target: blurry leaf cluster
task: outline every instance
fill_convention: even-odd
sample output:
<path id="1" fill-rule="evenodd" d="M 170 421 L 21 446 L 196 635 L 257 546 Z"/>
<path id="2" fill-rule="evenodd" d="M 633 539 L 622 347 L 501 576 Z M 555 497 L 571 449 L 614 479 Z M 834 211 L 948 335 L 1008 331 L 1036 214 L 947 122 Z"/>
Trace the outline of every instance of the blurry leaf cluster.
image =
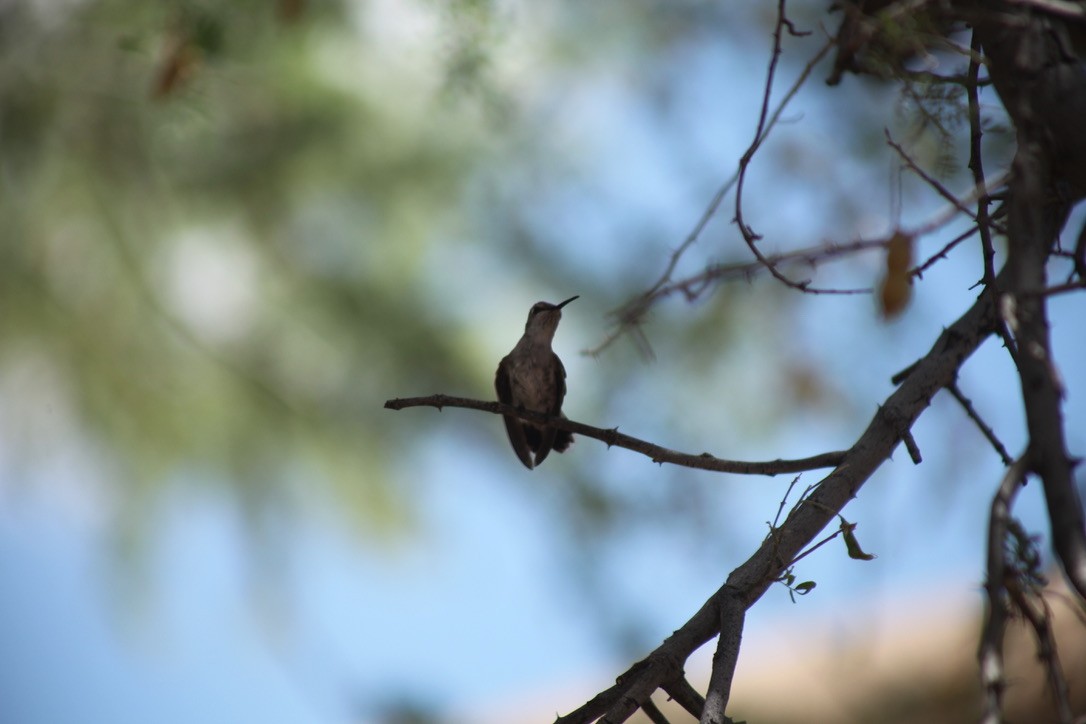
<path id="1" fill-rule="evenodd" d="M 324 480 L 347 511 L 369 526 L 396 522 L 400 502 L 383 480 L 392 445 L 375 402 L 403 377 L 424 388 L 440 388 L 465 365 L 465 351 L 440 333 L 441 318 L 408 291 L 437 229 L 454 218 L 458 180 L 472 165 L 481 134 L 456 105 L 438 105 L 415 46 L 390 65 L 382 27 L 367 27 L 366 7 L 299 2 L 276 10 L 267 3 L 87 1 L 73 3 L 5 3 L 0 10 L 0 364 L 4 425 L 14 431 L 8 442 L 15 458 L 31 462 L 73 445 L 88 446 L 126 498 L 185 469 L 213 470 L 258 502 L 294 478 Z"/>

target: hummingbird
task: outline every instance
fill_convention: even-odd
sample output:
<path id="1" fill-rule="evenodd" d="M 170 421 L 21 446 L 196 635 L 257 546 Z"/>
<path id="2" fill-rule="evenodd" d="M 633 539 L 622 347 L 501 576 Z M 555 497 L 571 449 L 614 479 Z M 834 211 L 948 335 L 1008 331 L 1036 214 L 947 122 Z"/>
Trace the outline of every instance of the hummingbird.
<path id="1" fill-rule="evenodd" d="M 564 366 L 552 349 L 551 344 L 561 317 L 561 309 L 580 296 L 576 295 L 558 304 L 553 304 L 541 301 L 533 305 L 529 313 L 524 333 L 512 351 L 499 362 L 495 382 L 499 401 L 505 404 L 554 417 L 563 417 L 561 407 L 566 391 Z M 564 452 L 574 440 L 570 432 L 529 422 L 507 415 L 504 420 L 511 444 L 520 461 L 530 470 L 539 465 L 551 451 Z"/>

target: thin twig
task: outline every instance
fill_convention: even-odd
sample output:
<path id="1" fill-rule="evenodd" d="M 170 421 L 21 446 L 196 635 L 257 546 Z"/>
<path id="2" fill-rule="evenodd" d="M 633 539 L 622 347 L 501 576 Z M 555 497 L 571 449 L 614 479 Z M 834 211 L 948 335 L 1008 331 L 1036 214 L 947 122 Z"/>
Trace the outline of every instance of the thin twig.
<path id="1" fill-rule="evenodd" d="M 994 278 L 994 248 L 991 237 L 990 227 L 991 221 L 988 210 L 990 200 L 985 182 L 983 167 L 982 140 L 983 131 L 981 123 L 978 85 L 979 81 L 980 54 L 982 50 L 975 32 L 971 39 L 971 54 L 967 77 L 969 81 L 966 87 L 970 130 L 970 152 L 968 167 L 972 172 L 975 186 L 981 191 L 977 198 L 976 220 L 981 239 L 984 269 L 983 281 L 987 286 Z"/>
<path id="2" fill-rule="evenodd" d="M 797 484 L 801 476 L 797 475 L 790 483 L 781 500 L 779 505 L 778 510 L 770 527 L 770 531 L 776 529 L 781 515 L 789 497 L 796 484 Z"/>
<path id="3" fill-rule="evenodd" d="M 917 162 L 906 152 L 902 146 L 894 141 L 888 129 L 884 129 L 887 144 L 896 151 L 906 166 L 922 179 L 941 196 L 972 220 L 977 221 L 977 215 L 970 209 L 941 183 L 921 168 Z"/>
<path id="4" fill-rule="evenodd" d="M 990 443 L 1000 457 L 1005 466 L 1011 465 L 1013 460 L 990 426 L 979 416 L 972 403 L 961 391 L 956 382 L 946 387 L 952 396 L 959 402 L 969 418 L 973 421 L 984 436 Z"/>
<path id="5" fill-rule="evenodd" d="M 910 271 L 908 275 L 922 279 L 923 273 L 940 260 L 945 259 L 951 250 L 963 241 L 977 233 L 977 226 L 973 226 L 950 241 L 941 249 L 930 257 L 924 262 Z"/>
<path id="6" fill-rule="evenodd" d="M 754 139 L 741 158 L 739 164 L 739 176 L 736 184 L 735 221 L 745 242 L 758 261 L 779 281 L 791 288 L 808 293 L 817 294 L 838 294 L 841 290 L 812 288 L 809 280 L 798 282 L 792 280 L 779 271 L 757 247 L 757 242 L 761 237 L 752 230 L 744 221 L 742 211 L 742 195 L 747 170 L 753 157 L 767 137 L 769 130 L 767 122 L 768 111 L 776 70 L 782 50 L 782 32 L 786 22 L 784 9 L 786 0 L 778 0 L 777 20 L 773 35 L 773 46 L 767 74 L 760 112 Z M 775 115 L 778 116 L 785 106 L 809 75 L 813 68 L 835 43 L 831 40 L 811 59 L 778 107 Z"/>
<path id="7" fill-rule="evenodd" d="M 794 566 L 797 563 L 842 534 L 842 531 L 839 529 L 818 541 L 802 551 L 789 561 L 788 567 Z"/>
<path id="8" fill-rule="evenodd" d="M 978 84 L 980 66 L 983 61 L 982 54 L 983 50 L 976 32 L 973 32 L 971 38 L 971 53 L 968 74 L 971 82 L 967 87 L 968 108 L 970 131 L 970 155 L 968 166 L 972 172 L 975 186 L 982 192 L 977 195 L 977 228 L 980 234 L 983 265 L 983 285 L 990 287 L 994 285 L 995 274 L 994 269 L 995 252 L 991 234 L 992 220 L 988 208 L 991 201 L 984 175 L 983 164 L 982 141 L 983 130 L 981 122 Z M 999 325 L 999 333 L 1005 348 L 1017 367 L 1017 346 L 1005 322 Z M 1000 290 L 994 290 L 998 295 Z"/>
<path id="9" fill-rule="evenodd" d="M 773 475 L 836 467 L 844 459 L 845 451 L 828 452 L 806 458 L 790 460 L 781 459 L 770 461 L 737 461 L 718 458 L 708 453 L 692 454 L 674 451 L 618 432 L 617 428 L 609 429 L 598 428 L 564 418 L 555 418 L 500 403 L 438 394 L 424 397 L 390 399 L 383 406 L 393 410 L 425 406 L 438 408 L 452 407 L 478 410 L 498 414 L 514 416 L 527 421 L 546 424 L 552 427 L 599 440 L 610 446 L 620 447 L 646 455 L 659 464 L 668 463 L 696 469 L 740 474 Z"/>
<path id="10" fill-rule="evenodd" d="M 693 301 L 715 284 L 723 281 L 735 279 L 748 280 L 769 268 L 764 262 L 754 261 L 709 264 L 699 273 L 679 279 L 658 284 L 608 313 L 617 321 L 616 326 L 597 346 L 583 351 L 586 355 L 597 356 L 632 326 L 639 325 L 653 303 L 679 292 L 687 301 Z M 794 264 L 814 267 L 824 262 L 871 250 L 885 249 L 889 239 L 865 240 L 861 239 L 841 244 L 830 243 L 764 256 L 770 266 L 777 267 Z M 869 288 L 840 290 L 838 294 L 867 294 L 873 291 Z"/>

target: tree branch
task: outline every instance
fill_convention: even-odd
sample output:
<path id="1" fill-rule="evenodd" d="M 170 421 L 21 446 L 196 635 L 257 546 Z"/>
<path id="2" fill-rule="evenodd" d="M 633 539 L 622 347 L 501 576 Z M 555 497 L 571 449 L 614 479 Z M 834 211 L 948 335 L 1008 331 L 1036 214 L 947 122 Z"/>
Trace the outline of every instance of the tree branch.
<path id="1" fill-rule="evenodd" d="M 1059 20 L 1010 4 L 996 3 L 996 9 L 973 26 L 988 59 L 988 72 L 1016 128 L 1018 142 L 1008 200 L 1008 257 L 1006 267 L 1013 272 L 1001 288 L 1010 317 L 1007 323 L 1017 343 L 1017 362 L 1029 439 L 1027 453 L 1028 467 L 1042 479 L 1051 528 L 1053 546 L 1068 580 L 1082 598 L 1086 598 L 1086 525 L 1082 505 L 1072 478 L 1073 462 L 1067 450 L 1062 417 L 1063 388 L 1054 360 L 1046 309 L 1047 297 L 1028 293 L 1045 287 L 1045 265 L 1069 213 L 1070 203 L 1086 195 L 1086 146 L 1080 129 L 1086 109 L 1086 76 L 1081 71 L 1082 60 L 1070 54 L 1069 29 Z"/>
<path id="2" fill-rule="evenodd" d="M 723 597 L 720 603 L 720 632 L 717 648 L 713 658 L 712 670 L 704 709 L 699 724 L 724 724 L 728 721 L 726 711 L 739 652 L 744 624 L 746 608 L 739 595 L 728 595 Z"/>
<path id="3" fill-rule="evenodd" d="M 971 54 L 968 72 L 967 96 L 970 133 L 970 152 L 968 166 L 972 173 L 975 186 L 981 191 L 977 199 L 977 228 L 980 232 L 984 273 L 983 280 L 985 284 L 990 284 L 995 277 L 994 264 L 995 252 L 991 237 L 989 207 L 990 202 L 983 169 L 982 137 L 983 131 L 981 123 L 979 95 L 978 88 L 981 49 L 978 36 L 974 32 L 971 36 Z"/>
<path id="4" fill-rule="evenodd" d="M 953 382 L 962 364 L 995 329 L 999 319 L 991 294 L 983 292 L 971 308 L 940 335 L 928 353 L 913 366 L 908 375 L 875 414 L 870 424 L 845 455 L 840 465 L 815 486 L 813 492 L 795 507 L 780 527 L 773 530 L 754 554 L 730 574 L 724 585 L 705 602 L 698 612 L 651 653 L 618 678 L 616 684 L 570 714 L 559 718 L 555 724 L 587 724 L 606 714 L 602 721 L 619 722 L 630 706 L 681 675 L 683 663 L 698 648 L 720 631 L 723 607 L 737 604 L 746 610 L 755 603 L 803 549 L 833 520 L 900 443 L 903 431 L 909 429 L 937 392 Z M 718 646 L 717 660 L 725 662 L 738 653 L 739 636 L 728 634 L 722 651 Z M 727 692 L 718 688 L 727 684 L 724 668 L 718 676 L 717 698 L 727 698 Z"/>
<path id="5" fill-rule="evenodd" d="M 500 403 L 438 394 L 424 397 L 398 398 L 385 401 L 385 409 L 399 410 L 411 407 L 428 406 L 437 408 L 454 407 L 479 410 L 496 414 L 509 415 L 533 422 L 546 424 L 556 428 L 599 440 L 611 447 L 619 447 L 646 455 L 656 463 L 669 463 L 691 468 L 720 472 L 769 476 L 832 467 L 840 464 L 846 454 L 842 451 L 833 451 L 801 459 L 762 461 L 737 461 L 718 458 L 708 453 L 692 454 L 675 451 L 618 432 L 617 428 L 609 429 L 598 428 L 563 418 L 553 418 Z"/>
<path id="6" fill-rule="evenodd" d="M 1003 721 L 1002 710 L 1002 695 L 1006 685 L 1004 673 L 1002 649 L 1008 614 L 1004 584 L 1006 573 L 1005 543 L 1012 502 L 1020 486 L 1024 484 L 1027 467 L 1024 459 L 1020 458 L 1012 463 L 1006 472 L 991 505 L 987 546 L 987 567 L 985 619 L 978 651 L 978 660 L 981 678 L 985 693 L 983 724 L 999 724 Z"/>

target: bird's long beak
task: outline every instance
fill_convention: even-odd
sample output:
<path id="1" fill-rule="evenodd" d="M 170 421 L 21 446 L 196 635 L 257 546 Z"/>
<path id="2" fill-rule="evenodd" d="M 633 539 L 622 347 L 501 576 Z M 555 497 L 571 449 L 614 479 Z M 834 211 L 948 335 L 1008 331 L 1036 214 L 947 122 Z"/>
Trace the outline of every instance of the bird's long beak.
<path id="1" fill-rule="evenodd" d="M 556 309 L 560 309 L 569 303 L 579 298 L 579 295 L 576 295 L 556 305 Z"/>

